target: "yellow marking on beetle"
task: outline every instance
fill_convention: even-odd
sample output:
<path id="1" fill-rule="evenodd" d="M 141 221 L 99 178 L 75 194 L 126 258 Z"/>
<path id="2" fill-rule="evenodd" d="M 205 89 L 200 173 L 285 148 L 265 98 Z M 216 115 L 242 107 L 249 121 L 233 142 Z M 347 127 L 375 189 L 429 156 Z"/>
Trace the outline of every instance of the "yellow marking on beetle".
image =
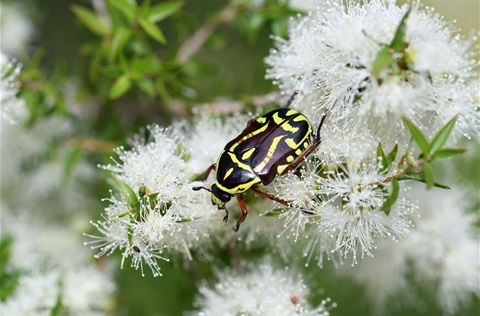
<path id="1" fill-rule="evenodd" d="M 302 115 L 299 115 L 295 117 L 294 116 L 293 121 L 296 122 L 305 121 L 309 122 L 307 118 L 306 117 Z"/>
<path id="2" fill-rule="evenodd" d="M 286 165 L 279 165 L 277 168 L 277 172 L 278 174 L 282 174 L 289 165 L 288 164 Z"/>
<path id="3" fill-rule="evenodd" d="M 277 125 L 280 125 L 284 120 L 285 122 L 285 118 L 279 116 L 279 112 L 275 112 L 272 117 L 274 121 Z"/>
<path id="4" fill-rule="evenodd" d="M 291 125 L 286 121 L 281 125 L 281 128 L 286 131 L 294 133 L 298 131 L 299 129 L 298 127 L 294 127 Z"/>
<path id="5" fill-rule="evenodd" d="M 266 118 L 264 116 L 262 116 L 260 117 L 256 120 L 258 123 L 264 124 L 266 122 Z"/>
<path id="6" fill-rule="evenodd" d="M 309 146 L 308 142 L 304 142 L 304 147 L 306 150 Z"/>
<path id="7" fill-rule="evenodd" d="M 287 157 L 286 160 L 288 163 L 292 163 L 293 162 L 295 158 L 291 155 Z"/>
<path id="8" fill-rule="evenodd" d="M 290 116 L 294 115 L 298 113 L 299 112 L 293 109 L 290 109 L 290 110 L 286 112 L 286 116 Z"/>
<path id="9" fill-rule="evenodd" d="M 271 158 L 278 145 L 278 144 L 283 137 L 285 137 L 285 135 L 281 135 L 276 137 L 272 140 L 272 141 L 271 145 L 268 151 L 266 156 L 262 162 L 257 165 L 254 169 L 255 172 L 258 172 L 263 169 Z"/>
<path id="10" fill-rule="evenodd" d="M 256 148 L 252 148 L 250 149 L 243 154 L 241 158 L 242 160 L 246 160 L 252 155 Z"/>
<path id="11" fill-rule="evenodd" d="M 299 144 L 295 143 L 293 139 L 292 138 L 289 138 L 285 139 L 285 142 L 290 148 L 295 149 L 299 147 Z"/>
<path id="12" fill-rule="evenodd" d="M 265 124 L 265 125 L 258 129 L 248 134 L 242 138 L 243 139 L 234 144 L 229 148 L 226 149 L 229 151 L 233 151 L 239 144 L 255 135 L 256 135 L 263 132 L 267 129 L 269 124 Z"/>
<path id="13" fill-rule="evenodd" d="M 254 185 L 262 181 L 261 180 L 258 176 L 250 181 L 237 186 L 238 187 L 232 188 L 230 189 L 223 186 L 217 181 L 216 182 L 217 187 L 221 190 L 225 192 L 234 195 L 232 194 L 236 194 L 247 191 L 249 189 Z"/>
<path id="14" fill-rule="evenodd" d="M 230 175 L 231 175 L 234 170 L 233 166 L 232 168 L 229 169 L 226 173 L 223 180 L 224 180 Z"/>
<path id="15" fill-rule="evenodd" d="M 299 156 L 302 154 L 302 150 L 301 149 L 297 149 L 295 152 L 296 155 Z"/>
<path id="16" fill-rule="evenodd" d="M 240 168 L 253 173 L 253 171 L 251 167 L 250 166 L 239 161 L 234 153 L 228 152 L 227 152 L 231 158 L 234 163 Z"/>

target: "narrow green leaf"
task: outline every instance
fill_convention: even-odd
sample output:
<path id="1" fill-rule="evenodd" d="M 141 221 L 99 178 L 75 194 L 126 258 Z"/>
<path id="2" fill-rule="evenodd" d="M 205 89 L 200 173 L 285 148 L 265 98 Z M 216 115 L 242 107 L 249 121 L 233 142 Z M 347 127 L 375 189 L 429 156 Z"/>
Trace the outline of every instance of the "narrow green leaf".
<path id="1" fill-rule="evenodd" d="M 431 153 L 435 153 L 437 151 L 441 149 L 448 139 L 454 127 L 457 117 L 454 117 L 441 128 L 437 133 L 432 140 L 430 145 L 431 149 Z"/>
<path id="2" fill-rule="evenodd" d="M 389 65 L 394 63 L 394 60 L 390 52 L 390 47 L 386 46 L 384 46 L 378 53 L 375 59 L 372 64 L 372 68 L 371 72 L 374 77 L 377 78 L 379 77 L 381 72 Z"/>
<path id="3" fill-rule="evenodd" d="M 139 19 L 139 23 L 143 30 L 154 39 L 159 42 L 165 45 L 166 41 L 166 40 L 162 32 L 158 26 L 147 18 L 143 17 Z"/>
<path id="4" fill-rule="evenodd" d="M 402 18 L 397 28 L 396 32 L 392 41 L 390 45 L 390 48 L 394 50 L 396 52 L 400 52 L 403 48 L 405 42 L 406 26 L 406 22 L 409 15 L 411 11 L 411 8 L 409 8 Z"/>
<path id="5" fill-rule="evenodd" d="M 132 34 L 130 30 L 128 28 L 124 27 L 120 27 L 116 29 L 115 30 L 113 36 L 112 43 L 110 46 L 109 57 L 109 61 L 113 61 L 115 56 L 117 55 L 119 51 L 121 51 L 126 44 L 130 38 Z"/>
<path id="6" fill-rule="evenodd" d="M 285 212 L 285 209 L 284 209 L 278 208 L 280 209 L 274 209 L 266 213 L 261 214 L 264 216 L 271 217 L 278 216 Z"/>
<path id="7" fill-rule="evenodd" d="M 137 195 L 133 189 L 127 184 L 114 175 L 112 175 L 112 177 L 118 189 L 129 205 L 132 209 L 136 209 L 139 205 L 139 201 Z"/>
<path id="8" fill-rule="evenodd" d="M 395 144 L 395 145 L 391 152 L 386 156 L 386 160 L 387 160 L 389 166 L 391 166 L 395 160 L 397 156 L 398 152 L 398 144 Z"/>
<path id="9" fill-rule="evenodd" d="M 377 160 L 377 165 L 381 166 L 379 171 L 381 172 L 386 169 L 387 159 L 386 157 L 382 146 L 380 142 L 377 147 L 377 152 L 376 156 Z"/>
<path id="10" fill-rule="evenodd" d="M 108 0 L 109 5 L 110 5 L 116 9 L 120 12 L 131 22 L 134 20 L 137 13 L 137 6 L 136 1 L 124 0 Z"/>
<path id="11" fill-rule="evenodd" d="M 427 184 L 427 188 L 429 189 L 432 188 L 435 182 L 434 180 L 435 180 L 434 170 L 431 164 L 427 162 L 424 162 L 423 167 L 425 179 L 425 183 Z"/>
<path id="12" fill-rule="evenodd" d="M 449 158 L 456 155 L 460 154 L 466 151 L 465 149 L 461 148 L 445 148 L 435 151 L 434 156 L 435 159 L 442 159 Z"/>
<path id="13" fill-rule="evenodd" d="M 92 32 L 98 35 L 103 36 L 109 33 L 109 26 L 102 20 L 92 11 L 88 9 L 78 5 L 72 5 L 72 10 L 73 12 L 83 25 L 84 25 Z"/>
<path id="14" fill-rule="evenodd" d="M 423 175 L 415 174 L 411 174 L 409 175 L 405 175 L 398 179 L 399 181 L 410 180 L 426 183 L 425 177 Z M 448 186 L 440 183 L 434 182 L 433 186 L 436 187 L 444 189 L 452 189 Z"/>
<path id="15" fill-rule="evenodd" d="M 183 1 L 167 1 L 162 3 L 155 5 L 151 7 L 147 14 L 147 17 L 151 22 L 156 23 L 164 19 L 178 11 L 183 5 Z"/>
<path id="16" fill-rule="evenodd" d="M 155 94 L 155 85 L 153 81 L 149 78 L 145 78 L 136 82 L 137 86 L 149 96 L 154 96 Z"/>
<path id="17" fill-rule="evenodd" d="M 109 97 L 112 99 L 116 99 L 120 97 L 126 93 L 130 88 L 132 83 L 128 74 L 124 74 L 115 81 L 109 92 Z"/>
<path id="18" fill-rule="evenodd" d="M 381 209 L 385 212 L 386 215 L 389 215 L 391 208 L 396 202 L 398 198 L 399 194 L 399 189 L 400 187 L 398 181 L 394 176 L 391 181 L 392 189 L 391 193 L 385 201 Z"/>
<path id="19" fill-rule="evenodd" d="M 428 156 L 430 152 L 430 145 L 426 137 L 425 136 L 415 124 L 407 118 L 403 117 L 402 119 L 406 127 L 407 127 L 415 142 L 418 146 L 422 152 L 424 156 Z"/>

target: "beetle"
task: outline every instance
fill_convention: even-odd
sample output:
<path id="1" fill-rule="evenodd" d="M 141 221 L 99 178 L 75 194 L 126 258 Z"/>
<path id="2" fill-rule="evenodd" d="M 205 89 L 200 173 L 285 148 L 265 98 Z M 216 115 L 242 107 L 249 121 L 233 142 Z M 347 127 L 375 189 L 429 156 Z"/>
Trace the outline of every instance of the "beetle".
<path id="1" fill-rule="evenodd" d="M 235 138 L 226 144 L 215 163 L 206 170 L 204 179 L 207 179 L 212 170 L 215 170 L 215 183 L 209 188 L 198 186 L 192 188 L 196 191 L 203 189 L 211 192 L 211 198 L 212 204 L 217 206 L 219 210 L 224 209 L 226 214 L 223 220 L 227 223 L 229 214 L 226 205 L 234 195 L 236 196 L 242 213 L 233 230 L 238 231 L 241 223 L 246 219 L 248 212 L 242 193 L 251 189 L 260 195 L 289 207 L 289 202 L 273 195 L 262 191 L 257 188 L 259 184 L 268 185 L 279 175 L 283 175 L 293 170 L 309 156 L 321 144 L 320 131 L 326 117 L 326 112 L 322 117 L 315 134 L 307 117 L 296 110 L 288 108 L 299 91 L 295 91 L 285 106 L 254 118 L 248 122 L 245 129 Z"/>

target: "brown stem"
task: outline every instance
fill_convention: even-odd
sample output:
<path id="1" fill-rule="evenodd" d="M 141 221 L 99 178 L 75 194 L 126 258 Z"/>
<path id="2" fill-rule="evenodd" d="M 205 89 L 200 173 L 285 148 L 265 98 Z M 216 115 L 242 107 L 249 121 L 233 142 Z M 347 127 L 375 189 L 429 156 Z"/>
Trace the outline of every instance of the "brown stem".
<path id="1" fill-rule="evenodd" d="M 213 22 L 209 22 L 205 24 L 199 29 L 194 33 L 192 37 L 186 40 L 180 48 L 177 57 L 177 61 L 182 64 L 189 60 L 200 48 L 204 43 L 213 33 L 220 25 L 225 23 L 231 20 L 235 14 L 238 7 L 231 1 L 225 8 L 221 10 L 216 18 Z"/>

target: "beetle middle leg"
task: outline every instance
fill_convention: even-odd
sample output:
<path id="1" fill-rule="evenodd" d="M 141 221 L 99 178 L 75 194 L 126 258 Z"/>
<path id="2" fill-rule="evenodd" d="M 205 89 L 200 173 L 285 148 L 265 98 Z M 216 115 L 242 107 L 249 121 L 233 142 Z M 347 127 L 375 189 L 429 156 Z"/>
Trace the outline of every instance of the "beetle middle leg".
<path id="1" fill-rule="evenodd" d="M 260 195 L 271 200 L 273 200 L 288 207 L 288 206 L 292 206 L 290 202 L 277 197 L 271 194 L 261 191 L 254 187 L 251 188 L 251 189 Z"/>
<path id="2" fill-rule="evenodd" d="M 241 211 L 242 213 L 241 217 L 237 220 L 236 226 L 234 229 L 235 232 L 238 232 L 240 225 L 240 224 L 244 222 L 248 214 L 248 211 L 242 194 L 238 194 L 237 196 L 237 200 L 240 206 Z M 228 216 L 228 213 L 227 214 Z"/>

